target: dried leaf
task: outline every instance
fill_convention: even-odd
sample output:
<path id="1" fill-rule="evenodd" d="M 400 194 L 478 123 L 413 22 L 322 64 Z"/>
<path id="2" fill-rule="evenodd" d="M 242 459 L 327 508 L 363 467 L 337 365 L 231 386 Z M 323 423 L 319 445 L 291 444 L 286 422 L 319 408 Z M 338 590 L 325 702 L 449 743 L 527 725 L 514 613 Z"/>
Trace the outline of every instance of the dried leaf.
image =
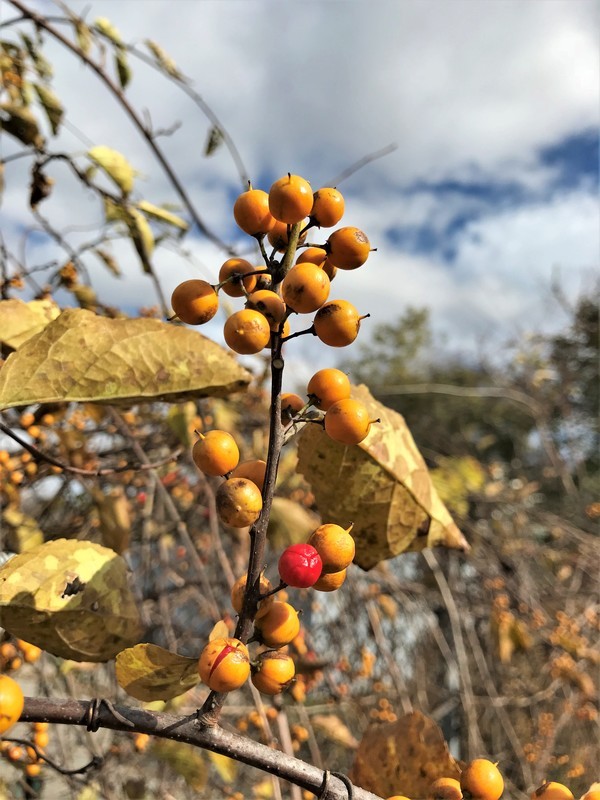
<path id="1" fill-rule="evenodd" d="M 64 108 L 55 94 L 45 86 L 41 84 L 34 84 L 34 88 L 38 97 L 40 103 L 44 109 L 51 127 L 52 133 L 56 135 L 60 126 L 64 113 Z"/>
<path id="2" fill-rule="evenodd" d="M 166 739 L 157 739 L 152 746 L 152 754 L 169 765 L 177 774 L 181 776 L 190 787 L 200 793 L 206 785 L 208 778 L 208 767 L 198 749 L 190 745 Z"/>
<path id="3" fill-rule="evenodd" d="M 174 60 L 169 56 L 167 54 L 162 47 L 161 47 L 152 40 L 146 39 L 145 44 L 153 55 L 156 60 L 158 66 L 166 72 L 170 76 L 178 80 L 183 80 L 183 76 L 178 69 Z"/>
<path id="4" fill-rule="evenodd" d="M 154 237 L 150 226 L 146 218 L 136 208 L 131 208 L 127 210 L 127 223 L 131 238 L 135 248 L 140 258 L 144 271 L 149 274 L 152 270 L 150 260 L 154 247 Z"/>
<path id="5" fill-rule="evenodd" d="M 31 208 L 35 210 L 40 202 L 48 198 L 51 193 L 54 184 L 54 180 L 45 174 L 39 164 L 35 164 L 32 170 L 32 181 L 30 187 L 30 194 L 29 203 Z"/>
<path id="6" fill-rule="evenodd" d="M 131 403 L 159 400 L 173 401 L 204 396 L 224 396 L 242 389 L 251 381 L 251 374 L 239 365 L 225 349 L 193 330 L 152 319 L 110 319 L 79 309 L 68 309 L 36 336 L 32 337 L 7 359 L 0 371 L 0 408 L 43 402 L 78 401 L 110 402 L 127 401 Z"/>
<path id="7" fill-rule="evenodd" d="M 126 51 L 122 48 L 118 48 L 115 53 L 115 64 L 121 88 L 124 90 L 130 82 L 132 76 L 132 72 L 127 59 Z"/>
<path id="8" fill-rule="evenodd" d="M 117 682 L 131 696 L 142 701 L 168 700 L 186 692 L 199 683 L 198 660 L 182 656 L 152 644 L 143 643 L 122 651 L 117 656 L 115 665 Z"/>
<path id="9" fill-rule="evenodd" d="M 188 230 L 189 226 L 187 222 L 182 218 L 163 208 L 144 200 L 142 200 L 137 203 L 137 207 L 145 214 L 150 217 L 178 228 L 183 231 Z"/>
<path id="10" fill-rule="evenodd" d="M 95 310 L 97 304 L 97 296 L 95 290 L 90 286 L 82 284 L 76 284 L 69 289 L 75 297 L 81 309 Z"/>
<path id="11" fill-rule="evenodd" d="M 322 518 L 346 527 L 351 522 L 355 523 L 352 532 L 356 542 L 355 562 L 364 569 L 370 569 L 379 562 L 402 553 L 440 545 L 466 550 L 468 545 L 440 499 L 431 481 L 427 468 L 401 415 L 376 401 L 365 386 L 353 387 L 352 396 L 366 405 L 371 419 L 381 418 L 381 423 L 373 425 L 367 438 L 359 446 L 344 446 L 330 439 L 318 425 L 308 425 L 301 431 L 298 450 L 298 469 L 310 483 Z"/>
<path id="12" fill-rule="evenodd" d="M 100 531 L 103 545 L 110 548 L 119 554 L 125 552 L 129 545 L 131 530 L 131 521 L 128 501 L 122 486 L 114 487 L 108 495 L 99 489 L 92 489 L 92 493 L 98 512 L 100 524 Z"/>
<path id="13" fill-rule="evenodd" d="M 224 137 L 222 130 L 217 126 L 213 126 L 209 131 L 205 147 L 204 155 L 208 157 L 214 153 L 219 148 L 223 141 Z"/>
<path id="14" fill-rule="evenodd" d="M 223 783 L 230 785 L 234 782 L 238 771 L 238 762 L 224 755 L 218 754 L 220 753 L 208 752 L 209 758 L 216 770 Z"/>
<path id="15" fill-rule="evenodd" d="M 35 70 L 40 77 L 45 79 L 51 77 L 53 73 L 53 70 L 51 65 L 29 36 L 22 32 L 20 32 L 20 36 L 33 63 Z"/>
<path id="16" fill-rule="evenodd" d="M 115 277 L 121 277 L 122 273 L 116 261 L 112 255 L 105 250 L 98 248 L 92 251 L 98 256 L 105 265 Z"/>
<path id="17" fill-rule="evenodd" d="M 100 17 L 95 20 L 94 25 L 95 29 L 114 43 L 114 44 L 122 46 L 124 43 L 121 35 L 118 29 L 112 24 L 108 18 L 104 17 Z"/>
<path id="18" fill-rule="evenodd" d="M 0 121 L 0 129 L 13 136 L 26 145 L 32 145 L 39 149 L 44 145 L 44 139 L 40 132 L 37 120 L 35 116 L 29 107 L 12 103 L 1 103 L 0 108 L 3 112 Z"/>
<path id="19" fill-rule="evenodd" d="M 23 343 L 46 327 L 48 323 L 59 316 L 61 309 L 51 300 L 36 300 L 27 303 L 17 298 L 0 301 L 0 343 L 14 349 L 20 347 Z"/>
<path id="20" fill-rule="evenodd" d="M 312 725 L 317 729 L 323 732 L 328 739 L 338 744 L 348 748 L 355 749 L 359 746 L 359 743 L 345 724 L 337 715 L 316 715 L 311 717 Z"/>
<path id="21" fill-rule="evenodd" d="M 15 636 L 38 646 L 54 655 L 79 661 L 106 661 L 137 640 L 141 634 L 141 624 L 138 611 L 128 585 L 127 567 L 122 558 L 109 549 L 88 541 L 58 539 L 43 544 L 11 559 L 0 570 L 0 624 Z"/>
<path id="22" fill-rule="evenodd" d="M 102 145 L 91 148 L 88 152 L 88 157 L 103 170 L 114 183 L 120 188 L 124 195 L 128 194 L 133 190 L 135 172 L 133 168 L 122 154 L 117 151 Z"/>
<path id="23" fill-rule="evenodd" d="M 350 776 L 355 783 L 381 797 L 399 794 L 415 798 L 427 797 L 431 783 L 439 777 L 460 778 L 459 764 L 451 756 L 441 731 L 434 721 L 417 711 L 407 715 L 392 723 L 378 724 L 368 728 L 359 744 Z"/>

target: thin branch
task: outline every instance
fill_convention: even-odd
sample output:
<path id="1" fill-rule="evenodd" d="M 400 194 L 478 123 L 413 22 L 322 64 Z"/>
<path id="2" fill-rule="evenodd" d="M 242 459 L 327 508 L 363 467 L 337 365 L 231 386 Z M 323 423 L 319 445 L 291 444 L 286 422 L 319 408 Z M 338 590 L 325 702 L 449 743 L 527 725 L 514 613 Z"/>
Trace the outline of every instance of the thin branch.
<path id="1" fill-rule="evenodd" d="M 391 143 L 385 147 L 363 157 L 346 169 L 332 180 L 328 185 L 335 187 L 339 185 L 344 180 L 349 177 L 368 164 L 393 152 L 398 148 L 398 143 Z"/>

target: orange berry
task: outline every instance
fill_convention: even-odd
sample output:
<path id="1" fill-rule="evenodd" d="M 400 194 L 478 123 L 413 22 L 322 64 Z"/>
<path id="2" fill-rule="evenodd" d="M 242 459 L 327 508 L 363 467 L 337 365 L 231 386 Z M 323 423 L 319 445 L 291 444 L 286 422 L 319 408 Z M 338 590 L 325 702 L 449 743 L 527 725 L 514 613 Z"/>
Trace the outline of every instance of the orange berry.
<path id="1" fill-rule="evenodd" d="M 367 409 L 362 403 L 351 398 L 335 402 L 325 413 L 324 423 L 326 433 L 337 442 L 347 445 L 356 445 L 365 439 L 369 432 L 371 421 Z"/>
<path id="2" fill-rule="evenodd" d="M 38 763 L 30 763 L 25 766 L 25 772 L 28 777 L 36 777 L 40 774 L 41 770 L 41 765 Z"/>
<path id="3" fill-rule="evenodd" d="M 288 307 L 297 313 L 309 313 L 318 309 L 326 302 L 330 289 L 330 281 L 326 273 L 319 266 L 309 262 L 305 262 L 292 267 L 286 275 L 282 283 L 282 296 Z"/>
<path id="4" fill-rule="evenodd" d="M 319 265 L 325 272 L 328 276 L 331 282 L 334 279 L 337 272 L 337 267 L 332 264 L 328 257 L 323 261 Z"/>
<path id="5" fill-rule="evenodd" d="M 411 800 L 405 796 L 401 795 L 395 795 L 388 798 L 386 799 L 389 800 Z"/>
<path id="6" fill-rule="evenodd" d="M 224 327 L 224 338 L 229 347 L 237 353 L 246 355 L 258 353 L 270 343 L 271 331 L 268 321 L 264 315 L 254 309 L 244 309 L 231 315 L 227 320 Z"/>
<path id="7" fill-rule="evenodd" d="M 327 241 L 328 258 L 332 264 L 341 269 L 349 270 L 356 269 L 366 262 L 371 249 L 369 241 L 364 232 L 355 227 L 344 227 L 332 232 Z"/>
<path id="8" fill-rule="evenodd" d="M 234 469 L 239 461 L 239 450 L 233 435 L 221 430 L 212 430 L 204 434 L 200 433 L 200 438 L 195 443 L 192 450 L 192 457 L 197 467 L 206 474 L 215 476 L 224 475 Z"/>
<path id="9" fill-rule="evenodd" d="M 217 489 L 216 498 L 217 511 L 221 521 L 230 526 L 239 528 L 251 525 L 258 519 L 262 510 L 262 495 L 257 486 L 250 480 L 243 478 L 230 478 L 222 483 Z"/>
<path id="10" fill-rule="evenodd" d="M 434 781 L 430 787 L 428 793 L 428 800 L 462 800 L 463 797 L 459 780 L 448 777 L 441 777 Z"/>
<path id="11" fill-rule="evenodd" d="M 225 261 L 220 269 L 218 278 L 219 284 L 223 283 L 221 290 L 230 297 L 240 297 L 244 296 L 245 292 L 252 292 L 256 287 L 259 275 L 251 275 L 245 278 L 239 277 L 234 278 L 228 281 L 227 279 L 234 275 L 241 275 L 252 272 L 256 272 L 258 269 L 245 259 L 234 257 Z"/>
<path id="12" fill-rule="evenodd" d="M 460 784 L 463 794 L 468 794 L 474 800 L 499 800 L 504 789 L 504 782 L 500 772 L 495 764 L 486 759 L 480 758 L 470 762 L 462 772 L 460 778 Z"/>
<path id="13" fill-rule="evenodd" d="M 26 663 L 34 663 L 40 658 L 42 653 L 42 649 L 36 646 L 29 643 L 19 643 L 23 653 L 23 658 Z"/>
<path id="14" fill-rule="evenodd" d="M 7 757 L 9 760 L 14 762 L 22 760 L 25 756 L 26 752 L 24 747 L 19 745 L 14 745 L 9 747 L 6 753 Z"/>
<path id="15" fill-rule="evenodd" d="M 288 227 L 284 222 L 276 221 L 272 229 L 268 234 L 268 240 L 272 247 L 273 247 L 280 252 L 285 252 L 289 243 Z M 307 232 L 305 231 L 300 234 L 298 241 L 298 244 L 302 244 L 306 238 Z"/>
<path id="16" fill-rule="evenodd" d="M 310 183 L 301 177 L 289 173 L 273 183 L 269 192 L 269 209 L 273 217 L 279 221 L 288 224 L 294 224 L 302 220 L 309 215 L 313 206 L 313 195 Z"/>
<path id="17" fill-rule="evenodd" d="M 17 647 L 11 642 L 6 641 L 0 644 L 0 657 L 4 660 L 8 661 L 12 659 L 17 656 Z"/>
<path id="18" fill-rule="evenodd" d="M 16 723 L 20 717 L 24 706 L 24 696 L 21 688 L 17 682 L 8 676 L 0 674 L 0 734 L 4 733 Z"/>
<path id="19" fill-rule="evenodd" d="M 175 314 L 182 322 L 192 325 L 199 325 L 204 324 L 214 317 L 218 309 L 218 297 L 214 287 L 205 280 L 192 279 L 180 283 L 175 289 L 171 297 L 171 305 Z"/>
<path id="20" fill-rule="evenodd" d="M 309 262 L 320 265 L 326 260 L 327 252 L 324 248 L 316 247 L 308 247 L 302 251 L 296 260 L 296 264 Z"/>
<path id="21" fill-rule="evenodd" d="M 47 731 L 40 731 L 34 733 L 33 739 L 35 744 L 42 749 L 48 746 L 49 740 L 49 735 Z"/>
<path id="22" fill-rule="evenodd" d="M 300 630 L 300 623 L 297 611 L 288 603 L 275 600 L 269 607 L 265 613 L 255 620 L 255 628 L 261 642 L 269 647 L 278 648 L 289 644 L 298 634 Z"/>
<path id="23" fill-rule="evenodd" d="M 249 188 L 248 190 L 240 194 L 236 200 L 234 205 L 233 212 L 235 220 L 239 227 L 245 232 L 253 236 L 263 235 L 269 232 L 275 224 L 275 220 L 269 210 L 269 197 L 265 191 Z"/>
<path id="24" fill-rule="evenodd" d="M 0 450 L 0 465 L 7 465 L 10 460 L 10 454 L 5 450 Z"/>
<path id="25" fill-rule="evenodd" d="M 339 400 L 349 398 L 351 389 L 350 382 L 347 375 L 343 372 L 334 368 L 326 368 L 318 371 L 312 376 L 307 386 L 307 394 L 312 403 L 318 408 L 325 411 L 335 402 Z"/>
<path id="26" fill-rule="evenodd" d="M 49 723 L 40 721 L 41 722 L 34 722 L 32 725 L 34 731 L 37 732 L 47 731 L 49 728 Z"/>
<path id="27" fill-rule="evenodd" d="M 219 692 L 229 692 L 242 686 L 250 675 L 249 653 L 247 648 L 240 640 L 233 638 L 218 638 L 209 642 L 203 650 L 199 660 L 198 671 L 203 682 L 208 685 L 211 690 Z"/>
<path id="28" fill-rule="evenodd" d="M 600 800 L 600 789 L 595 789 L 591 788 L 582 796 L 581 800 Z"/>
<path id="29" fill-rule="evenodd" d="M 21 428 L 27 429 L 34 424 L 35 418 L 34 414 L 30 412 L 25 412 L 20 416 L 20 420 L 19 420 Z"/>
<path id="30" fill-rule="evenodd" d="M 317 551 L 321 557 L 323 573 L 334 573 L 339 572 L 347 568 L 355 557 L 355 542 L 350 533 L 352 525 L 346 530 L 337 524 L 329 523 L 320 526 L 312 533 L 308 541 Z"/>
<path id="31" fill-rule="evenodd" d="M 324 187 L 315 192 L 313 196 L 313 205 L 310 214 L 311 221 L 315 223 L 320 227 L 331 227 L 337 224 L 344 214 L 344 199 L 342 195 L 336 188 Z"/>
<path id="32" fill-rule="evenodd" d="M 532 800 L 574 800 L 574 797 L 571 791 L 563 784 L 551 781 L 550 782 L 546 782 L 536 789 L 531 795 Z"/>
<path id="33" fill-rule="evenodd" d="M 246 307 L 258 311 L 265 316 L 269 323 L 270 327 L 277 326 L 285 319 L 286 313 L 286 305 L 282 298 L 275 292 L 265 289 L 252 292 L 247 298 Z"/>
<path id="34" fill-rule="evenodd" d="M 333 300 L 326 303 L 318 310 L 314 320 L 315 333 L 320 340 L 329 346 L 342 347 L 349 345 L 356 339 L 360 328 L 360 323 L 364 316 L 360 316 L 357 310 L 348 300 Z"/>
<path id="35" fill-rule="evenodd" d="M 243 601 L 247 579 L 247 575 L 242 575 L 235 583 L 231 590 L 231 598 L 232 606 L 238 614 L 242 612 Z M 260 579 L 259 588 L 261 594 L 265 594 L 273 589 L 271 582 L 261 573 Z M 271 595 L 259 603 L 257 616 L 264 614 L 269 605 L 275 600 L 274 595 Z"/>
<path id="36" fill-rule="evenodd" d="M 344 582 L 347 574 L 347 569 L 340 570 L 342 571 L 327 573 L 322 573 L 318 580 L 312 587 L 315 590 L 323 592 L 330 592 L 338 590 Z"/>
<path id="37" fill-rule="evenodd" d="M 283 393 L 281 396 L 281 412 L 282 424 L 287 425 L 290 421 L 306 404 L 304 400 L 298 395 L 294 393 Z"/>
<path id="38" fill-rule="evenodd" d="M 147 747 L 149 743 L 150 739 L 150 735 L 143 733 L 136 733 L 134 740 L 134 746 L 137 752 L 143 752 Z"/>
<path id="39" fill-rule="evenodd" d="M 241 478 L 246 478 L 253 482 L 259 489 L 262 493 L 266 471 L 266 464 L 265 460 L 255 459 L 242 462 L 233 470 L 230 477 Z"/>
<path id="40" fill-rule="evenodd" d="M 256 666 L 253 670 L 251 680 L 255 687 L 263 694 L 272 695 L 280 694 L 289 686 L 295 675 L 295 665 L 293 659 L 288 655 L 276 650 L 260 653 Z"/>

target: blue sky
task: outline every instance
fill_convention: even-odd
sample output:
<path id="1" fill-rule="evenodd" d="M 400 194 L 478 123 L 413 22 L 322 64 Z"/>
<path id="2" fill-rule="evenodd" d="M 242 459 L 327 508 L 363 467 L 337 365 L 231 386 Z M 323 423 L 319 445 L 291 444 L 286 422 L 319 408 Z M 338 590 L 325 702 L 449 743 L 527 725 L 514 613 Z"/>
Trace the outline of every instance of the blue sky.
<path id="1" fill-rule="evenodd" d="M 591 0 L 353 0 L 282 2 L 257 0 L 67 0 L 76 12 L 88 8 L 87 21 L 108 16 L 126 39 L 141 46 L 147 37 L 163 46 L 225 125 L 240 151 L 255 185 L 268 189 L 271 181 L 288 171 L 300 173 L 317 188 L 364 155 L 394 142 L 398 149 L 339 184 L 348 204 L 343 224 L 361 226 L 378 249 L 363 268 L 336 278 L 331 296 L 345 296 L 378 321 L 390 322 L 409 304 L 431 308 L 435 327 L 457 349 L 470 354 L 537 327 L 559 326 L 564 320 L 548 300 L 551 277 L 558 274 L 565 291 L 572 298 L 591 287 L 598 271 L 600 233 L 598 209 L 599 5 Z M 156 129 L 182 123 L 173 135 L 159 140 L 187 186 L 204 220 L 223 238 L 239 247 L 247 246 L 230 215 L 240 178 L 224 148 L 208 159 L 201 155 L 209 125 L 184 95 L 143 65 L 132 62 L 134 76 L 127 93 L 137 108 L 147 108 Z M 176 195 L 113 100 L 75 59 L 49 43 L 48 54 L 56 66 L 55 88 L 65 102 L 71 124 L 51 146 L 84 153 L 87 141 L 120 149 L 140 172 L 136 194 L 154 202 L 176 202 Z M 199 276 L 214 280 L 225 255 L 194 232 L 187 239 L 191 262 L 162 247 L 153 259 L 167 294 L 183 278 Z M 94 266 L 101 297 L 105 302 L 152 303 L 152 288 L 124 242 L 112 246 L 126 277 L 119 281 Z M 98 205 L 57 168 L 55 196 L 43 209 L 58 227 L 91 224 L 99 215 Z M 23 174 L 16 163 L 6 174 L 3 232 L 9 243 L 29 222 Z M 52 258 L 52 246 L 36 237 L 28 246 L 31 260 Z M 310 360 L 313 343 L 298 342 L 297 355 Z M 58 13 L 48 0 L 28 0 L 33 7 Z M 13 15 L 7 0 L 0 0 L 2 19 Z M 221 324 L 214 322 L 209 333 L 218 338 Z M 12 147 L 4 136 L 3 154 Z"/>

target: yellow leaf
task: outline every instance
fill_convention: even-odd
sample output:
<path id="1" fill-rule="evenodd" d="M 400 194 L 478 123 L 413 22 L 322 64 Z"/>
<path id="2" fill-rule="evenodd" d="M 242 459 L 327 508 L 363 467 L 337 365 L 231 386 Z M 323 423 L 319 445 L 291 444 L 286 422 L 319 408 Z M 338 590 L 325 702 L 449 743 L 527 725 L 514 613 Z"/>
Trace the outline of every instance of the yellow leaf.
<path id="1" fill-rule="evenodd" d="M 165 209 L 144 200 L 142 200 L 137 203 L 137 207 L 145 214 L 161 222 L 163 222 L 178 228 L 183 231 L 186 231 L 189 227 L 188 223 L 182 218 Z"/>
<path id="2" fill-rule="evenodd" d="M 15 507 L 9 505 L 4 510 L 0 518 L 0 526 L 3 522 L 7 527 L 5 531 L 4 547 L 9 550 L 16 553 L 22 553 L 32 549 L 42 544 L 44 540 L 43 533 L 38 526 L 35 520 Z"/>
<path id="3" fill-rule="evenodd" d="M 299 503 L 283 497 L 275 497 L 273 500 L 271 513 L 268 526 L 268 537 L 271 544 L 276 550 L 284 550 L 288 545 L 305 542 L 309 536 L 319 525 L 319 518 Z"/>
<path id="4" fill-rule="evenodd" d="M 98 17 L 94 23 L 94 28 L 101 33 L 117 45 L 123 45 L 123 39 L 118 29 L 112 24 L 108 18 L 104 17 Z"/>
<path id="5" fill-rule="evenodd" d="M 225 638 L 229 638 L 229 628 L 224 620 L 219 620 L 214 626 L 210 633 L 208 637 L 208 641 L 213 641 L 214 639 Z"/>
<path id="6" fill-rule="evenodd" d="M 441 731 L 435 722 L 420 712 L 413 712 L 392 723 L 378 724 L 368 728 L 359 744 L 350 776 L 353 782 L 381 797 L 387 797 L 400 792 L 405 796 L 413 798 L 426 798 L 432 782 L 440 777 L 460 778 L 459 765 L 450 754 Z"/>
<path id="7" fill-rule="evenodd" d="M 165 739 L 156 739 L 152 747 L 152 754 L 169 765 L 176 773 L 180 775 L 191 788 L 197 792 L 201 792 L 206 785 L 208 777 L 208 768 L 200 752 L 192 746 L 187 744 Z"/>
<path id="8" fill-rule="evenodd" d="M 157 44 L 153 41 L 148 39 L 144 42 L 154 56 L 159 67 L 172 77 L 178 80 L 183 80 L 182 76 L 176 65 L 175 61 Z"/>
<path id="9" fill-rule="evenodd" d="M 209 758 L 215 768 L 221 779 L 225 784 L 232 784 L 237 776 L 238 768 L 238 763 L 234 760 L 224 755 L 212 752 L 209 752 Z"/>
<path id="10" fill-rule="evenodd" d="M 128 694 L 142 701 L 168 700 L 186 692 L 199 683 L 198 660 L 182 656 L 152 644 L 143 643 L 122 651 L 117 655 L 115 667 L 117 682 Z"/>
<path id="11" fill-rule="evenodd" d="M 14 349 L 20 347 L 23 343 L 46 327 L 48 323 L 59 316 L 61 309 L 51 300 L 37 300 L 26 303 L 19 299 L 0 300 L 0 343 Z"/>
<path id="12" fill-rule="evenodd" d="M 111 550 L 88 541 L 59 539 L 45 543 L 11 559 L 0 568 L 0 624 L 14 635 L 56 655 L 78 661 L 106 661 L 137 640 L 141 634 L 141 620 L 128 584 L 128 569 L 123 559 Z"/>
<path id="13" fill-rule="evenodd" d="M 195 331 L 152 319 L 110 319 L 79 309 L 69 309 L 10 355 L 0 370 L 0 408 L 43 402 L 78 401 L 112 402 L 125 401 L 132 403 L 161 399 L 170 401 L 203 396 L 222 396 L 244 389 L 252 376 L 223 348 Z"/>
<path id="14" fill-rule="evenodd" d="M 127 216 L 126 220 L 130 235 L 145 272 L 150 273 L 151 269 L 150 258 L 154 249 L 154 238 L 151 227 L 144 215 L 134 208 L 127 209 Z"/>
<path id="15" fill-rule="evenodd" d="M 315 715 L 311 717 L 312 725 L 317 729 L 323 732 L 327 738 L 336 743 L 348 748 L 355 749 L 358 747 L 359 743 L 345 724 L 337 715 Z"/>
<path id="16" fill-rule="evenodd" d="M 98 512 L 103 545 L 110 548 L 119 554 L 125 552 L 129 545 L 131 530 L 131 521 L 128 502 L 123 487 L 114 487 L 108 495 L 99 489 L 91 489 Z"/>
<path id="17" fill-rule="evenodd" d="M 122 191 L 124 195 L 130 194 L 133 188 L 135 171 L 134 170 L 124 156 L 117 151 L 104 146 L 100 145 L 92 148 L 88 152 L 88 157 L 106 173 Z"/>
<path id="18" fill-rule="evenodd" d="M 334 441 L 317 425 L 306 425 L 299 438 L 298 455 L 298 469 L 310 483 L 322 518 L 346 527 L 349 521 L 355 522 L 352 533 L 356 543 L 355 562 L 364 569 L 370 569 L 379 562 L 402 553 L 439 545 L 466 550 L 468 545 L 435 490 L 425 463 L 401 415 L 376 401 L 365 386 L 352 387 L 352 396 L 365 405 L 371 419 L 379 418 L 382 422 L 372 425 L 368 437 L 357 446 L 345 446 Z"/>
<path id="19" fill-rule="evenodd" d="M 64 113 L 64 109 L 61 103 L 55 94 L 47 87 L 42 84 L 34 84 L 34 88 L 37 94 L 40 103 L 44 109 L 51 127 L 52 133 L 56 135 L 60 126 Z"/>

